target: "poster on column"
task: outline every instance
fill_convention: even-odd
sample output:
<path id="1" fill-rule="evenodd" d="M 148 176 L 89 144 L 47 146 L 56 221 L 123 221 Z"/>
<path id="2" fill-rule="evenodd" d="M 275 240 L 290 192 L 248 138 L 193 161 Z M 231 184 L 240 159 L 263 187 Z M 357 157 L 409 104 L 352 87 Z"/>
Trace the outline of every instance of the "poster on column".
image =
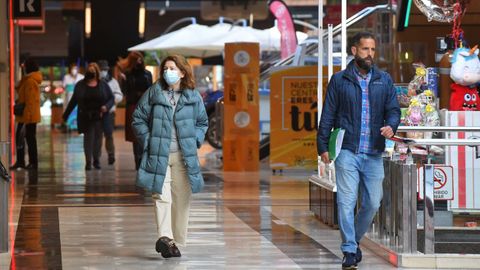
<path id="1" fill-rule="evenodd" d="M 225 49 L 224 110 L 223 158 L 224 166 L 223 164 L 224 171 L 258 171 L 259 167 L 259 96 L 258 92 L 259 78 L 259 43 L 225 43 Z"/>
<path id="2" fill-rule="evenodd" d="M 270 166 L 272 169 L 297 168 L 316 169 L 318 163 L 317 159 L 316 138 L 318 118 L 317 97 L 317 66 L 302 66 L 300 67 L 292 67 L 280 70 L 272 74 L 270 86 L 271 90 L 270 95 L 271 116 L 270 133 Z M 327 86 L 327 68 L 324 68 L 323 91 L 324 97 Z M 333 70 L 340 70 L 336 66 Z"/>

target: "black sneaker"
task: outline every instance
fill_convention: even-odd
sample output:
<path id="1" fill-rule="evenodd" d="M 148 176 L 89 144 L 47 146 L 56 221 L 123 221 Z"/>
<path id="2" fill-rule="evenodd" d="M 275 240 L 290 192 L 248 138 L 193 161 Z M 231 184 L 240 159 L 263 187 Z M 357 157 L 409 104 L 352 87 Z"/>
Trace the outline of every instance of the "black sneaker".
<path id="1" fill-rule="evenodd" d="M 360 245 L 357 241 L 357 246 L 356 255 L 355 253 L 356 262 L 359 263 L 362 261 L 362 252 L 360 248 Z"/>
<path id="2" fill-rule="evenodd" d="M 29 170 L 37 170 L 38 166 L 39 165 L 34 164 L 30 164 L 25 167 L 25 168 Z"/>
<path id="3" fill-rule="evenodd" d="M 89 164 L 88 163 L 85 167 L 86 172 L 87 171 L 90 171 L 92 168 L 93 167 Z"/>
<path id="4" fill-rule="evenodd" d="M 162 257 L 166 258 L 175 257 L 181 257 L 181 254 L 179 250 L 175 244 L 173 240 L 165 236 L 162 236 L 157 240 L 155 250 L 156 248 L 157 253 L 161 253 Z"/>
<path id="5" fill-rule="evenodd" d="M 101 169 L 100 162 L 98 161 L 94 161 L 93 163 L 93 167 L 96 169 Z"/>
<path id="6" fill-rule="evenodd" d="M 8 168 L 11 170 L 18 170 L 23 169 L 25 168 L 25 164 L 16 162 L 16 163 Z"/>
<path id="7" fill-rule="evenodd" d="M 111 165 L 115 163 L 115 157 L 113 156 L 109 156 L 108 159 L 108 164 Z"/>
<path id="8" fill-rule="evenodd" d="M 344 257 L 342 263 L 342 269 L 347 270 L 353 269 L 357 269 L 357 267 L 356 254 L 354 253 L 350 253 L 344 252 Z"/>

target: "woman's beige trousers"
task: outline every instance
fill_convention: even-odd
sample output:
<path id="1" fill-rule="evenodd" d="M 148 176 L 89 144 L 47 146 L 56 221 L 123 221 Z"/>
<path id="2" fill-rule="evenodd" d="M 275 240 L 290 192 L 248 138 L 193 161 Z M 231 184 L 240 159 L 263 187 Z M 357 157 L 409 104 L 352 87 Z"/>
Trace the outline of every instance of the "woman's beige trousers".
<path id="1" fill-rule="evenodd" d="M 187 174 L 182 154 L 179 152 L 170 153 L 166 174 L 162 191 L 162 194 L 154 193 L 152 196 L 154 203 L 157 227 L 158 237 L 166 236 L 174 240 L 177 245 L 185 246 L 186 242 L 189 217 L 189 213 L 191 197 L 191 188 Z"/>

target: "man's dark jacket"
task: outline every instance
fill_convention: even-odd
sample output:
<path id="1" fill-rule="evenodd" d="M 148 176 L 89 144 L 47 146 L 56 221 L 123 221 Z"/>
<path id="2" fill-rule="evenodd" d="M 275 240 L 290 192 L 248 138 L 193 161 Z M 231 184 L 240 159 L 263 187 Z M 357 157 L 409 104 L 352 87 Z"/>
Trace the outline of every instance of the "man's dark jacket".
<path id="1" fill-rule="evenodd" d="M 337 73 L 333 75 L 328 85 L 326 96 L 322 111 L 321 120 L 318 128 L 317 137 L 317 150 L 319 155 L 328 151 L 328 143 L 332 128 L 341 128 L 345 129 L 345 135 L 343 141 L 342 149 L 347 149 L 358 154 L 361 128 L 362 102 L 362 91 L 355 72 L 355 64 L 352 60 L 345 70 Z M 371 78 L 368 86 L 368 90 L 370 114 L 370 144 L 375 154 L 383 152 L 385 147 L 385 139 L 381 134 L 380 129 L 385 126 L 390 126 L 396 133 L 400 120 L 400 110 L 392 80 L 389 74 L 380 70 L 374 66 L 372 70 Z"/>

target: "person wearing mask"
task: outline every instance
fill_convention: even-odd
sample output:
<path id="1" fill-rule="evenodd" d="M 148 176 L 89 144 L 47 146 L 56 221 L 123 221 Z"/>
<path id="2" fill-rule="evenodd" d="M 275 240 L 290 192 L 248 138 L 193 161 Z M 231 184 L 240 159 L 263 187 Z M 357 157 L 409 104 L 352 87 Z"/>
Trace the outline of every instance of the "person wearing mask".
<path id="1" fill-rule="evenodd" d="M 331 134 L 332 128 L 341 128 L 345 130 L 341 151 L 335 161 L 335 170 L 337 191 L 338 221 L 342 239 L 341 249 L 344 255 L 342 269 L 356 269 L 358 264 L 362 259 L 362 253 L 359 246 L 360 241 L 370 226 L 374 216 L 380 205 L 382 196 L 384 173 L 382 154 L 385 148 L 385 138 L 391 138 L 395 133 L 400 122 L 400 110 L 392 80 L 389 74 L 379 69 L 374 65 L 375 47 L 375 39 L 372 33 L 364 32 L 359 32 L 352 38 L 350 48 L 354 58 L 348 65 L 346 69 L 333 75 L 328 85 L 326 97 L 323 107 L 317 135 L 317 149 L 322 161 L 327 164 L 331 161 L 328 151 L 329 138 Z M 354 212 L 359 190 L 362 195 L 359 210 L 354 217 Z"/>
<path id="2" fill-rule="evenodd" d="M 80 74 L 78 68 L 76 64 L 72 63 L 69 68 L 69 73 L 64 76 L 63 81 L 63 85 L 65 92 L 63 107 L 65 111 L 68 104 L 73 94 L 75 86 L 78 82 L 84 78 L 84 75 Z M 64 131 L 74 130 L 77 129 L 77 117 L 76 119 L 77 113 L 76 114 L 77 107 L 74 112 L 69 118 L 66 122 L 65 129 Z"/>
<path id="3" fill-rule="evenodd" d="M 100 75 L 101 79 L 108 83 L 114 97 L 114 104 L 108 112 L 104 114 L 103 121 L 103 129 L 105 140 L 105 146 L 108 156 L 108 164 L 110 165 L 114 164 L 115 160 L 115 148 L 113 136 L 113 132 L 115 123 L 115 113 L 116 105 L 123 100 L 123 94 L 120 88 L 118 81 L 113 77 L 109 73 L 109 66 L 107 60 L 99 60 L 98 62 L 100 69 Z"/>
<path id="4" fill-rule="evenodd" d="M 142 157 L 136 180 L 137 185 L 152 192 L 156 217 L 158 239 L 155 248 L 165 258 L 182 256 L 177 246 L 185 246 L 187 234 L 191 194 L 202 190 L 204 183 L 200 168 L 197 150 L 202 145 L 208 125 L 208 117 L 200 94 L 194 89 L 195 85 L 191 67 L 183 57 L 176 55 L 165 57 L 160 66 L 163 75 L 141 98 L 133 115 L 132 127 L 142 150 Z"/>
<path id="5" fill-rule="evenodd" d="M 93 166 L 97 169 L 101 168 L 100 163 L 101 149 L 103 137 L 102 130 L 103 123 L 101 118 L 110 110 L 114 103 L 114 98 L 111 90 L 107 83 L 100 79 L 100 69 L 96 63 L 90 63 L 87 68 L 84 79 L 76 84 L 73 95 L 63 115 L 64 122 L 78 104 L 78 132 L 84 134 L 83 140 L 83 144 L 86 162 L 85 170 L 91 170 L 92 166 L 92 157 L 93 159 Z"/>
<path id="6" fill-rule="evenodd" d="M 21 103 L 25 104 L 23 114 L 14 116 L 17 123 L 16 136 L 16 163 L 9 168 L 13 169 L 20 169 L 24 168 L 36 170 L 38 167 L 38 158 L 36 134 L 36 125 L 41 121 L 40 110 L 40 90 L 39 86 L 42 81 L 43 77 L 38 65 L 32 58 L 27 58 L 23 64 L 25 74 L 16 89 L 18 97 L 16 103 Z M 28 147 L 29 164 L 25 168 L 25 139 L 26 139 Z"/>
<path id="7" fill-rule="evenodd" d="M 147 70 L 145 68 L 143 55 L 138 52 L 134 51 L 129 53 L 126 59 L 119 60 L 118 65 L 122 72 L 121 74 L 125 79 L 120 83 L 126 100 L 125 127 L 125 137 L 127 141 L 132 142 L 136 171 L 139 167 L 142 150 L 139 142 L 137 142 L 131 126 L 132 122 L 132 115 L 139 100 L 145 92 L 152 84 L 152 74 Z"/>

